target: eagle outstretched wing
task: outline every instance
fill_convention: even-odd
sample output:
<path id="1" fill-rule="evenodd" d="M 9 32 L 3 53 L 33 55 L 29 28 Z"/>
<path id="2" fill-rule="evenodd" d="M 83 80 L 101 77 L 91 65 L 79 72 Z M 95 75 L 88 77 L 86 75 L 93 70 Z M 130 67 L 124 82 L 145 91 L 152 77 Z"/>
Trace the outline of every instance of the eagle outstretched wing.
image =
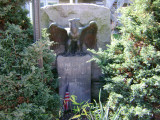
<path id="1" fill-rule="evenodd" d="M 66 30 L 62 27 L 57 25 L 56 23 L 51 23 L 51 25 L 49 27 L 48 32 L 51 34 L 49 35 L 50 41 L 54 41 L 55 45 L 54 43 L 51 47 L 52 51 L 53 49 L 55 52 L 60 50 L 57 50 L 61 48 L 59 47 L 63 45 L 63 46 L 66 51 L 66 45 L 69 38 L 69 37 Z"/>
<path id="2" fill-rule="evenodd" d="M 82 29 L 80 37 L 80 41 L 85 44 L 87 48 L 94 49 L 98 48 L 97 47 L 97 38 L 96 37 L 98 28 L 96 22 L 94 21 L 92 21 L 88 24 L 90 25 L 87 25 Z"/>

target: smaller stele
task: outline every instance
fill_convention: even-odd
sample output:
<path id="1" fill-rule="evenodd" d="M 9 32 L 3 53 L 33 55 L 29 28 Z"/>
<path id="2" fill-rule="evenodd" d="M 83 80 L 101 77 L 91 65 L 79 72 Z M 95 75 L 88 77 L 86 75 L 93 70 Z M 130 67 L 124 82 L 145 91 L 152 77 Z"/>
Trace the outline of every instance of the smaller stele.
<path id="1" fill-rule="evenodd" d="M 54 41 L 54 43 L 51 47 L 51 49 L 55 51 L 55 53 L 60 54 L 64 56 L 71 56 L 80 55 L 82 56 L 87 54 L 87 49 L 97 49 L 97 38 L 96 38 L 98 27 L 97 28 L 97 23 L 94 21 L 90 21 L 89 24 L 85 25 L 86 26 L 81 26 L 79 18 L 72 18 L 74 19 L 69 19 L 69 28 L 65 28 L 61 26 L 56 24 L 57 23 L 51 23 L 48 30 L 49 30 L 50 36 L 49 34 L 50 41 Z M 65 49 L 63 50 L 61 50 L 61 47 Z"/>
<path id="2" fill-rule="evenodd" d="M 91 62 L 87 62 L 93 58 L 89 55 L 87 54 L 82 56 L 77 55 L 73 56 L 66 56 L 58 55 L 57 58 L 57 67 L 59 82 L 59 94 L 62 99 L 61 103 L 63 103 L 64 101 L 62 100 L 66 100 L 65 102 L 68 102 L 68 91 L 70 95 L 75 95 L 77 98 L 76 102 L 80 103 L 83 102 L 90 102 L 91 100 Z M 69 105 L 65 104 L 66 109 L 69 107 L 67 106 Z M 74 105 L 72 104 L 71 106 L 73 107 Z"/>

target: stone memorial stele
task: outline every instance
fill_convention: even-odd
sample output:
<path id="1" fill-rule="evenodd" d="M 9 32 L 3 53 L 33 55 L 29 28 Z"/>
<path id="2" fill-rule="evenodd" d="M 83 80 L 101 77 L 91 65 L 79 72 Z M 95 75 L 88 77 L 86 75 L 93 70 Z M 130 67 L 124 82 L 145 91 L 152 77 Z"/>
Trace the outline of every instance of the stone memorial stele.
<path id="1" fill-rule="evenodd" d="M 79 60 L 82 56 L 84 60 L 85 58 L 83 57 L 88 56 L 86 48 L 87 49 L 88 48 L 92 48 L 96 50 L 100 48 L 105 49 L 106 49 L 106 44 L 110 44 L 111 37 L 110 20 L 110 11 L 109 9 L 105 7 L 92 4 L 57 4 L 59 5 L 55 5 L 47 6 L 41 9 L 40 13 L 41 19 L 41 28 L 55 28 L 57 29 L 52 29 L 53 33 L 58 30 L 62 33 L 61 35 L 55 34 L 50 35 L 50 38 L 55 37 L 52 35 L 59 36 L 56 43 L 57 42 L 59 44 L 56 44 L 51 47 L 58 56 L 57 57 L 57 61 L 58 59 L 59 61 L 59 56 L 61 59 L 74 58 L 78 57 L 76 58 Z M 96 37 L 92 36 L 94 38 L 93 43 L 88 47 L 86 43 L 83 43 L 86 41 L 81 41 L 81 40 L 77 38 L 81 36 L 78 35 L 81 34 L 83 28 L 92 24 L 92 20 L 94 24 L 95 22 L 98 27 L 97 33 Z M 93 99 L 97 99 L 93 96 L 97 96 L 99 89 L 100 88 L 96 85 L 101 86 L 99 83 L 99 78 L 101 75 L 101 71 L 99 67 L 93 62 L 91 62 L 91 80 L 92 85 L 91 85 L 92 95 Z M 71 32 L 70 25 L 71 22 L 76 22 L 75 27 L 78 23 L 79 28 L 72 31 L 76 30 L 78 34 L 76 34 L 77 39 L 76 42 L 72 42 L 74 37 Z M 53 63 L 53 67 L 57 67 L 58 70 L 58 60 L 56 63 L 57 64 Z M 67 21 L 74 18 L 79 18 L 79 19 L 75 20 Z M 58 39 L 61 39 L 62 35 L 64 40 L 60 41 Z M 70 42 L 66 42 L 69 38 L 70 36 Z M 77 65 L 82 62 L 78 61 L 77 64 Z M 64 60 L 63 63 L 67 64 Z M 70 61 L 74 61 L 72 60 L 67 60 Z M 71 33 L 69 36 L 69 32 Z"/>
<path id="2" fill-rule="evenodd" d="M 91 56 L 87 54 L 82 56 L 77 55 L 73 56 L 63 56 L 61 55 L 57 57 L 57 64 L 58 74 L 60 78 L 59 81 L 59 95 L 64 99 L 65 94 L 67 87 L 68 89 L 68 93 L 69 91 L 70 95 L 74 95 L 77 96 L 77 102 L 88 101 L 90 102 L 91 98 L 91 62 L 86 62 L 89 61 L 91 58 Z"/>
<path id="3" fill-rule="evenodd" d="M 111 38 L 110 19 L 110 11 L 108 8 L 101 6 L 100 6 L 93 4 L 86 4 L 80 3 L 82 4 L 61 4 L 48 6 L 41 8 L 40 12 L 41 20 L 41 28 L 48 28 L 51 22 L 56 22 L 56 24 L 65 27 L 69 27 L 68 20 L 74 18 L 79 18 L 80 20 L 80 26 L 84 26 L 88 24 L 91 21 L 96 21 L 98 27 L 97 36 L 97 43 L 96 43 L 98 48 L 106 49 L 106 44 L 110 44 Z M 64 49 L 63 47 L 60 49 Z"/>
<path id="4" fill-rule="evenodd" d="M 87 54 L 86 48 L 90 48 L 92 49 L 96 48 L 96 36 L 98 28 L 96 22 L 92 21 L 87 25 L 83 27 L 80 27 L 80 19 L 76 18 L 74 18 L 69 20 L 69 28 L 64 28 L 60 26 L 55 23 L 51 23 L 48 30 L 50 34 L 49 39 L 57 43 L 50 47 L 56 51 L 60 46 L 61 45 L 63 45 L 65 49 L 62 53 L 58 55 L 57 60 L 57 64 L 58 74 L 60 78 L 59 81 L 59 93 L 62 98 L 64 98 L 66 92 L 68 92 L 72 95 L 78 96 L 77 97 L 77 102 L 88 101 L 92 100 L 91 99 L 91 63 L 88 61 L 91 59 L 91 55 Z"/>

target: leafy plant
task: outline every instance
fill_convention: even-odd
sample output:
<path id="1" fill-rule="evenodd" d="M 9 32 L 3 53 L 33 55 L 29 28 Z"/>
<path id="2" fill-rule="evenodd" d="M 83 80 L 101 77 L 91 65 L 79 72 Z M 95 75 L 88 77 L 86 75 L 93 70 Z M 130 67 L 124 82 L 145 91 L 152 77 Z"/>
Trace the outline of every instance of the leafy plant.
<path id="1" fill-rule="evenodd" d="M 73 107 L 73 109 L 72 109 L 75 114 L 72 118 L 72 119 L 84 117 L 83 116 L 89 117 L 88 112 L 87 108 L 88 110 L 91 104 L 90 103 L 89 104 L 87 100 L 87 102 L 82 101 L 84 102 L 79 103 L 75 100 L 77 100 L 77 97 L 75 95 L 71 95 L 71 98 L 70 99 L 72 103 Z"/>
<path id="2" fill-rule="evenodd" d="M 37 120 L 53 119 L 57 115 L 60 106 L 59 97 L 56 91 L 57 86 L 57 82 L 56 75 L 52 71 L 52 64 L 55 59 L 55 54 L 54 56 L 53 51 L 49 50 L 49 46 L 52 44 L 49 40 L 46 34 L 45 35 L 42 39 L 33 44 L 33 33 L 32 26 L 27 16 L 27 11 L 20 6 L 25 4 L 26 0 L 16 0 L 12 1 L 8 0 L 2 0 L 0 4 L 1 8 L 0 9 L 1 20 L 0 21 L 0 119 L 5 120 Z M 43 59 L 43 67 L 39 68 L 38 61 L 41 55 Z"/>
<path id="3" fill-rule="evenodd" d="M 160 32 L 160 28 L 159 24 L 160 24 L 159 18 L 160 6 L 160 0 L 134 0 L 133 4 L 127 7 L 121 9 L 122 16 L 120 19 L 122 24 L 121 29 L 121 37 L 117 39 L 112 39 L 112 44 L 108 46 L 108 49 L 104 51 L 100 49 L 98 52 L 91 50 L 95 55 L 93 60 L 95 60 L 101 69 L 104 77 L 103 77 L 106 82 L 104 89 L 109 93 L 108 101 L 110 104 L 110 118 L 112 118 L 121 105 L 121 110 L 120 114 L 119 119 L 124 119 L 128 120 L 137 119 L 141 119 L 145 120 L 150 119 L 159 119 L 160 107 L 160 101 L 159 103 L 160 95 L 160 62 L 160 49 L 159 45 L 160 37 L 158 33 Z"/>
<path id="4" fill-rule="evenodd" d="M 44 120 L 46 115 L 47 114 L 52 116 L 57 114 L 58 113 L 59 103 L 59 97 L 56 93 L 55 89 L 57 84 L 56 85 L 57 80 L 55 79 L 53 74 L 51 70 L 51 65 L 55 57 L 53 53 L 53 52 L 48 49 L 50 42 L 48 41 L 40 40 L 26 48 L 20 52 L 17 52 L 19 47 L 17 45 L 16 53 L 15 55 L 13 51 L 13 58 L 6 57 L 7 53 L 4 57 L 0 57 L 7 60 L 1 61 L 2 68 L 1 66 L 0 85 L 1 90 L 0 97 L 1 95 L 0 103 L 1 109 L 4 113 L 5 114 L 11 114 L 11 115 L 16 112 L 16 108 L 19 111 L 23 112 L 23 111 L 19 110 L 24 106 L 24 104 L 30 108 L 29 106 L 31 105 L 36 106 L 35 110 L 41 111 L 34 114 L 30 114 L 25 112 L 25 109 L 22 117 L 24 117 L 24 120 L 26 116 L 33 115 L 29 118 L 34 120 L 35 116 L 37 116 L 37 113 L 43 113 L 41 116 L 44 114 Z M 44 67 L 39 69 L 38 64 L 38 59 L 42 52 L 44 63 Z M 9 47 L 11 48 L 5 49 L 7 51 L 2 50 L 6 53 L 13 47 Z M 34 108 L 34 107 L 29 111 L 33 112 Z M 4 66 L 8 67 L 4 69 L 3 65 Z M 12 59 L 17 59 L 16 61 Z M 13 45 L 14 47 L 14 44 L 10 44 Z M 10 64 L 8 63 L 13 62 Z M 15 64 L 13 63 L 16 62 Z"/>
<path id="5" fill-rule="evenodd" d="M 83 119 L 82 117 L 84 116 L 88 118 L 90 120 L 110 120 L 109 113 L 110 105 L 109 101 L 107 104 L 104 105 L 104 103 L 103 105 L 100 99 L 101 97 L 101 91 L 100 89 L 99 98 L 99 102 L 98 104 L 95 100 L 93 105 L 93 103 L 88 103 L 88 101 L 86 102 L 82 101 L 84 102 L 78 103 L 76 101 L 76 96 L 71 96 L 71 100 L 73 105 L 74 105 L 74 107 L 73 111 L 74 111 L 76 115 L 73 116 L 72 119 L 78 118 L 79 119 Z M 121 111 L 121 109 L 119 108 L 112 118 L 112 120 L 117 120 L 119 119 L 119 115 Z"/>

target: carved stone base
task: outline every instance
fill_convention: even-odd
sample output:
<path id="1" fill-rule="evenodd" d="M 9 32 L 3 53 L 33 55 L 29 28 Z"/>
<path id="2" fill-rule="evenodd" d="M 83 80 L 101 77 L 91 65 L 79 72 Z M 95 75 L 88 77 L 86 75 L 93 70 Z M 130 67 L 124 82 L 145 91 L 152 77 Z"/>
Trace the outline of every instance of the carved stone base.
<path id="1" fill-rule="evenodd" d="M 70 94 L 70 95 L 74 95 L 77 96 L 77 102 L 88 101 L 88 99 L 90 103 L 91 97 L 91 62 L 87 62 L 91 59 L 91 56 L 87 54 L 88 55 L 82 56 L 69 56 L 67 57 L 59 55 L 57 58 L 57 66 L 59 78 L 59 94 L 64 100 L 64 96 L 68 85 L 68 90 Z"/>

